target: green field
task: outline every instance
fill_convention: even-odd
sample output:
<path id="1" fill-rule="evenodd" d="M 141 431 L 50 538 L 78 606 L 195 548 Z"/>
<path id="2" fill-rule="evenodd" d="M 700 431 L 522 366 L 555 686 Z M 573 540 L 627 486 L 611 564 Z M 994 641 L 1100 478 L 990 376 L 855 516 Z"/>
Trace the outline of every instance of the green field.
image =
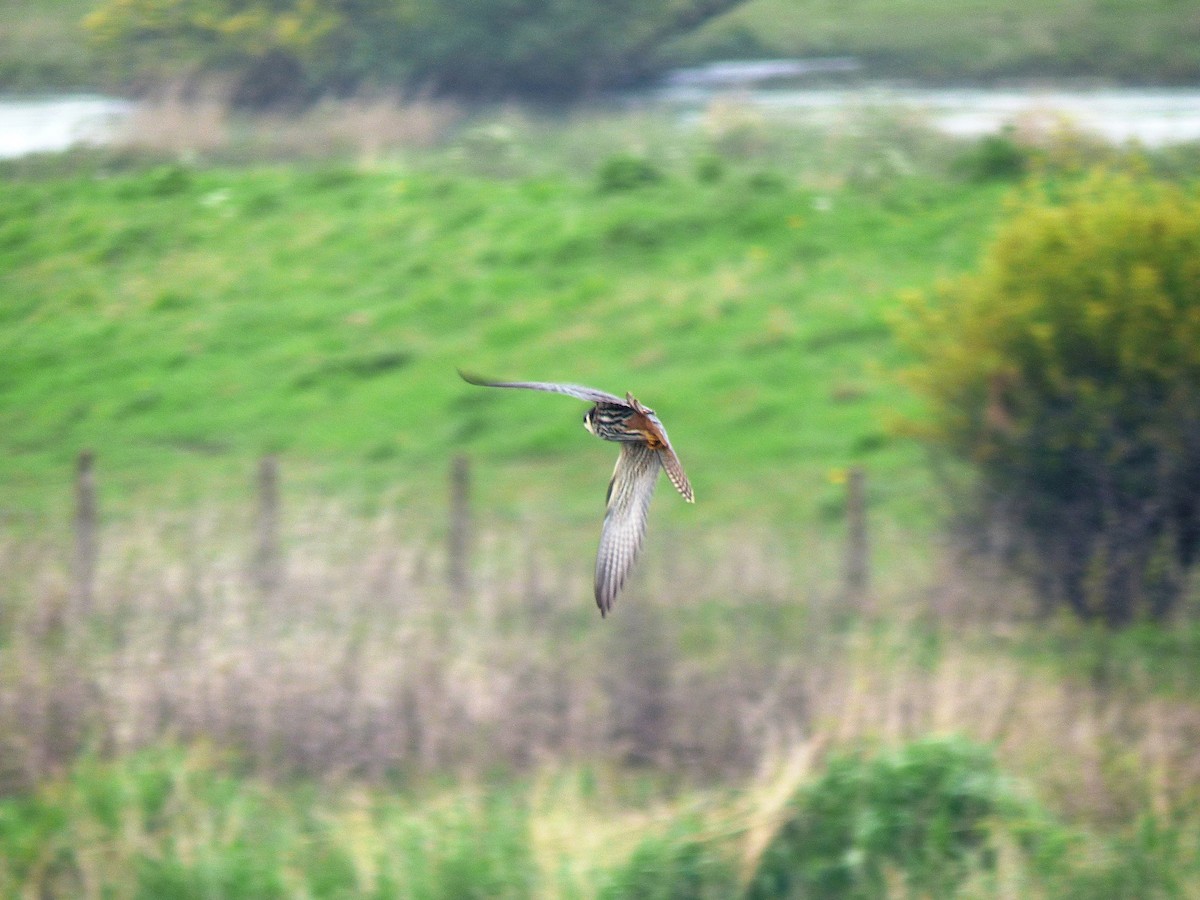
<path id="1" fill-rule="evenodd" d="M 1048 3 L 923 0 L 860 0 L 851 4 L 827 2 L 796 3 L 791 0 L 754 0 L 713 23 L 686 43 L 690 51 L 701 55 L 803 56 L 850 55 L 860 58 L 868 76 L 898 76 L 943 82 L 1016 78 L 1076 77 L 1136 83 L 1193 83 L 1200 74 L 1200 16 L 1173 0 L 1097 2 L 1084 0 Z"/>
<path id="2" fill-rule="evenodd" d="M 37 509 L 64 489 L 75 452 L 88 447 L 98 453 L 104 486 L 115 497 L 183 488 L 214 473 L 241 478 L 261 452 L 279 452 L 298 476 L 334 494 L 363 497 L 387 488 L 420 497 L 423 486 L 443 479 L 449 452 L 476 456 L 489 507 L 549 499 L 567 514 L 595 508 L 612 454 L 581 430 L 582 405 L 560 398 L 489 393 L 459 381 L 456 366 L 502 377 L 575 381 L 639 396 L 663 416 L 696 483 L 700 520 L 810 521 L 841 492 L 829 479 L 852 463 L 877 470 L 879 503 L 904 517 L 930 522 L 917 448 L 892 434 L 893 415 L 906 404 L 895 383 L 896 357 L 884 319 L 899 293 L 968 267 L 998 214 L 1006 186 L 968 184 L 927 175 L 837 180 L 820 189 L 785 164 L 736 164 L 714 181 L 697 180 L 697 158 L 662 163 L 662 179 L 625 190 L 604 190 L 595 177 L 553 173 L 507 179 L 441 172 L 431 165 L 200 168 L 173 164 L 132 171 L 92 169 L 64 177 L 9 177 L 0 200 L 0 263 L 6 298 L 0 326 L 0 467 L 6 516 Z"/>

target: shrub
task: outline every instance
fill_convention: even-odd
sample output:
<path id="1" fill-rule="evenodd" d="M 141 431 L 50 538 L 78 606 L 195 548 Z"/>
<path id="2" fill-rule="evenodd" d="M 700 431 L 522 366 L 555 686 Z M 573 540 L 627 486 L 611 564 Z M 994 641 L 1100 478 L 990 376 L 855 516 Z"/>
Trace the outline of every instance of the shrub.
<path id="1" fill-rule="evenodd" d="M 597 173 L 597 188 L 602 193 L 630 191 L 643 186 L 656 183 L 662 179 L 662 173 L 653 163 L 642 157 L 630 154 L 617 154 L 606 159 L 599 167 Z"/>
<path id="2" fill-rule="evenodd" d="M 705 154 L 697 159 L 695 165 L 695 173 L 697 181 L 703 184 L 711 184 L 721 181 L 725 175 L 726 168 L 723 158 L 714 154 Z"/>
<path id="3" fill-rule="evenodd" d="M 153 747 L 107 761 L 80 759 L 62 778 L 48 780 L 28 794 L 0 798 L 0 896 L 258 897 L 401 897 L 423 900 L 454 898 L 521 898 L 539 895 L 538 872 L 530 841 L 528 804 L 520 790 L 498 787 L 448 803 L 435 796 L 420 802 L 383 793 L 367 795 L 355 790 L 328 793 L 300 785 L 274 785 L 234 775 L 204 750 Z"/>
<path id="4" fill-rule="evenodd" d="M 371 0 L 323 3 L 298 0 L 101 0 L 84 23 L 101 56 L 123 77 L 176 78 L 218 73 L 232 80 L 235 101 L 256 106 L 306 98 L 327 92 L 343 93 L 365 82 L 415 89 L 428 89 L 473 98 L 503 98 L 518 95 L 565 99 L 594 95 L 603 88 L 624 85 L 657 70 L 665 63 L 658 49 L 672 39 L 695 30 L 742 0 L 655 0 L 597 5 L 586 0 L 495 3 Z"/>
<path id="5" fill-rule="evenodd" d="M 1027 193 L 985 257 L 979 272 L 942 286 L 931 298 L 914 297 L 901 332 L 919 359 L 910 372 L 912 383 L 928 402 L 929 418 L 922 432 L 931 443 L 968 462 L 979 476 L 981 522 L 1011 525 L 1015 546 L 1047 609 L 1064 602 L 1081 617 L 1121 625 L 1141 614 L 1160 619 L 1174 608 L 1200 544 L 1200 195 L 1168 184 L 1114 175 L 1098 175 L 1063 189 L 1058 197 L 1046 185 Z"/>
<path id="6" fill-rule="evenodd" d="M 667 835 L 648 838 L 640 844 L 623 867 L 616 871 L 609 882 L 598 894 L 604 900 L 623 900 L 630 897 L 639 900 L 720 900 L 737 895 L 737 869 L 721 848 L 698 835 L 699 826 L 692 819 L 685 819 L 676 825 Z"/>
<path id="7" fill-rule="evenodd" d="M 750 885 L 749 898 L 822 897 L 878 897 L 888 895 L 889 875 L 898 873 L 916 895 L 948 896 L 974 865 L 990 865 L 989 826 L 992 820 L 1020 810 L 989 750 L 957 738 L 927 738 L 878 756 L 851 755 L 833 760 L 823 776 L 798 792 L 789 805 L 788 817 L 765 850 Z"/>
<path id="8" fill-rule="evenodd" d="M 954 160 L 953 169 L 967 179 L 979 182 L 995 180 L 1014 180 L 1026 175 L 1030 167 L 1030 151 L 1015 140 L 1010 128 L 1001 133 L 985 136 Z"/>

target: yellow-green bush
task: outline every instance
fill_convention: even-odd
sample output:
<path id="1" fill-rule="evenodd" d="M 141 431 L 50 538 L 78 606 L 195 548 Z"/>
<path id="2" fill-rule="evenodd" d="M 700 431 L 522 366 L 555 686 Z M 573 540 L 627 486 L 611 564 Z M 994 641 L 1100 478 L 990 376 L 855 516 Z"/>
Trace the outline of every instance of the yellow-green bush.
<path id="1" fill-rule="evenodd" d="M 601 89 L 624 85 L 665 65 L 658 48 L 675 37 L 694 30 L 741 0 L 614 0 L 600 5 L 588 0 L 514 0 L 505 4 L 432 0 L 102 0 L 84 22 L 102 56 L 123 78 L 172 79 L 217 75 L 233 83 L 233 101 L 243 105 L 302 100 L 320 93 L 344 93 L 360 86 L 440 91 L 476 99 L 521 96 L 564 99 L 590 95 Z"/>
<path id="2" fill-rule="evenodd" d="M 312 85 L 313 79 L 330 75 L 330 60 L 345 41 L 349 23 L 342 10 L 307 0 L 289 0 L 283 3 L 188 0 L 182 3 L 159 0 L 111 0 L 98 4 L 83 22 L 94 45 L 123 74 L 154 78 L 186 77 L 205 70 L 235 72 L 234 100 L 258 102 L 296 95 Z"/>
<path id="3" fill-rule="evenodd" d="M 985 516 L 1010 524 L 1046 604 L 1066 603 L 1081 616 L 1121 624 L 1139 615 L 1164 616 L 1172 610 L 1200 544 L 1200 191 L 1123 175 L 1099 174 L 1065 188 L 1040 187 L 1026 191 L 975 273 L 939 287 L 931 296 L 911 296 L 900 332 L 919 359 L 910 371 L 911 383 L 928 403 L 923 436 L 971 463 L 980 476 Z"/>

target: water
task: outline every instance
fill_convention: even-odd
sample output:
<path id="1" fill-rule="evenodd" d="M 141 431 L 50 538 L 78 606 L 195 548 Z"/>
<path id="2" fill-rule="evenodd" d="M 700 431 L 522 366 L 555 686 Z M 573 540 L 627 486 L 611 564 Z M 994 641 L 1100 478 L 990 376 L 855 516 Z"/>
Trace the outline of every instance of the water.
<path id="1" fill-rule="evenodd" d="M 823 125 L 835 124 L 850 112 L 874 109 L 903 110 L 926 119 L 934 127 L 949 135 L 967 138 L 996 133 L 1006 126 L 1029 122 L 1053 125 L 1059 122 L 1117 144 L 1135 141 L 1150 147 L 1200 140 L 1200 89 L 1116 89 L 1078 90 L 929 89 L 874 86 L 861 88 L 802 89 L 745 89 L 728 95 L 732 100 L 761 110 L 767 115 Z M 709 88 L 670 83 L 654 94 L 656 100 L 695 116 L 721 94 Z"/>
<path id="2" fill-rule="evenodd" d="M 61 151 L 78 144 L 102 144 L 109 140 L 123 119 L 130 115 L 134 105 L 126 101 L 105 97 L 80 95 L 38 98 L 0 97 L 0 159 L 17 157 L 35 152 Z"/>
<path id="3" fill-rule="evenodd" d="M 900 88 L 877 86 L 818 89 L 771 89 L 754 87 L 751 80 L 724 82 L 738 87 L 734 92 L 723 91 L 720 79 L 676 77 L 650 95 L 651 101 L 696 117 L 714 99 L 724 96 L 761 110 L 768 116 L 832 125 L 856 110 L 874 109 L 905 110 L 927 119 L 933 126 L 952 136 L 976 137 L 996 132 L 1006 125 L 1032 120 L 1045 124 L 1061 121 L 1115 143 L 1135 141 L 1150 147 L 1200 140 L 1200 88 L 1180 89 L 1017 90 Z M 0 98 L 0 158 L 10 158 L 33 152 L 61 151 L 77 144 L 105 144 L 134 110 L 132 102 L 99 96 L 65 96 L 41 98 Z"/>

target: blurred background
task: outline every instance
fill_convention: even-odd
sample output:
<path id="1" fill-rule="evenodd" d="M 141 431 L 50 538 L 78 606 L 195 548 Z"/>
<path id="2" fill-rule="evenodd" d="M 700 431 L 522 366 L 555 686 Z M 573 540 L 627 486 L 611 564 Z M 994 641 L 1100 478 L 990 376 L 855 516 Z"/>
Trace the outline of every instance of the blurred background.
<path id="1" fill-rule="evenodd" d="M 1200 11 L 1178 2 L 647 0 L 638 3 L 247 0 L 30 0 L 0 6 L 0 894 L 33 897 L 1200 897 L 1200 343 Z M 563 396 L 480 390 L 458 379 L 456 367 L 504 379 L 567 381 L 635 395 L 661 415 L 697 492 L 693 507 L 662 486 L 635 574 L 605 621 L 592 603 L 592 566 L 614 450 L 580 428 L 586 406 Z"/>

